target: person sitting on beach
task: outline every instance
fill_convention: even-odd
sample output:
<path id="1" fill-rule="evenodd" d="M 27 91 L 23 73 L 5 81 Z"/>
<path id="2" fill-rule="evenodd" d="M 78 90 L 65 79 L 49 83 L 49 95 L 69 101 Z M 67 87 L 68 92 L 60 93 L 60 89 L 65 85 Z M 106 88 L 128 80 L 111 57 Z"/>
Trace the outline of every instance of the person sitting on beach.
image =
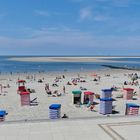
<path id="1" fill-rule="evenodd" d="M 99 94 L 95 94 L 95 98 L 98 99 L 100 99 L 100 95 Z"/>
<path id="2" fill-rule="evenodd" d="M 73 82 L 73 85 L 77 85 L 77 83 L 75 82 Z"/>
<path id="3" fill-rule="evenodd" d="M 65 114 L 61 117 L 63 118 L 67 118 L 69 117 Z"/>
<path id="4" fill-rule="evenodd" d="M 96 78 L 92 81 L 98 81 Z"/>
<path id="5" fill-rule="evenodd" d="M 52 95 L 55 97 L 58 95 L 58 91 L 56 90 L 55 90 Z"/>
<path id="6" fill-rule="evenodd" d="M 72 81 L 73 85 L 77 85 L 77 80 L 74 80 Z"/>
<path id="7" fill-rule="evenodd" d="M 91 104 L 89 108 L 91 112 L 92 111 L 93 111 L 95 106 L 92 104 Z"/>
<path id="8" fill-rule="evenodd" d="M 49 90 L 46 90 L 46 92 L 49 96 L 50 95 L 53 93 Z"/>
<path id="9" fill-rule="evenodd" d="M 87 82 L 84 80 L 80 80 L 80 82 Z"/>
<path id="10" fill-rule="evenodd" d="M 127 82 L 125 80 L 124 85 L 127 85 Z"/>
<path id="11" fill-rule="evenodd" d="M 62 94 L 58 92 L 57 91 L 57 96 L 61 96 Z"/>
<path id="12" fill-rule="evenodd" d="M 88 90 L 86 88 L 82 87 L 80 87 L 80 90 Z"/>
<path id="13" fill-rule="evenodd" d="M 49 83 L 48 83 L 46 84 L 45 85 L 45 91 L 49 90 Z"/>
<path id="14" fill-rule="evenodd" d="M 65 79 L 65 75 L 62 75 L 63 79 Z"/>
<path id="15" fill-rule="evenodd" d="M 10 86 L 11 85 L 7 84 L 7 88 L 10 88 Z"/>
<path id="16" fill-rule="evenodd" d="M 39 79 L 38 82 L 41 83 L 43 82 L 42 79 Z"/>
<path id="17" fill-rule="evenodd" d="M 58 92 L 56 89 L 53 93 L 53 94 L 57 94 Z"/>
<path id="18" fill-rule="evenodd" d="M 30 88 L 28 88 L 27 91 L 31 93 L 32 93 Z"/>
<path id="19" fill-rule="evenodd" d="M 61 96 L 61 93 L 58 93 L 58 90 L 55 90 L 52 95 L 53 97 L 60 96 Z"/>
<path id="20" fill-rule="evenodd" d="M 67 85 L 72 85 L 68 80 Z"/>

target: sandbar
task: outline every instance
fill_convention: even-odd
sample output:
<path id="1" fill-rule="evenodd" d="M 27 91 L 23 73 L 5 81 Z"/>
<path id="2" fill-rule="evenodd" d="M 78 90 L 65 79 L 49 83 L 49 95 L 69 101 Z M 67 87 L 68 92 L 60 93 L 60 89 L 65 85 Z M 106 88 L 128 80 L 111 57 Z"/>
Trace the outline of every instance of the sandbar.
<path id="1" fill-rule="evenodd" d="M 11 58 L 8 59 L 14 61 L 18 61 L 33 62 L 113 62 L 117 63 L 117 62 L 121 63 L 119 62 L 123 63 L 126 62 L 128 63 L 128 61 L 124 61 L 112 60 L 113 59 L 130 58 L 130 57 L 11 57 Z M 132 61 L 130 62 L 129 63 L 134 63 L 132 62 L 138 63 L 140 62 Z M 132 58 L 140 58 L 140 57 L 131 57 Z"/>

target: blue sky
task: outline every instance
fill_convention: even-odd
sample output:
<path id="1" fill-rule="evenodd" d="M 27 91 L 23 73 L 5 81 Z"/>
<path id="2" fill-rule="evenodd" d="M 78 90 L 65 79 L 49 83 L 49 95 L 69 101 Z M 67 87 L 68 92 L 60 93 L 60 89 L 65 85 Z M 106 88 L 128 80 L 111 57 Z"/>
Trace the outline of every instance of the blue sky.
<path id="1" fill-rule="evenodd" d="M 140 53 L 140 0 L 0 0 L 0 55 L 139 55 Z"/>

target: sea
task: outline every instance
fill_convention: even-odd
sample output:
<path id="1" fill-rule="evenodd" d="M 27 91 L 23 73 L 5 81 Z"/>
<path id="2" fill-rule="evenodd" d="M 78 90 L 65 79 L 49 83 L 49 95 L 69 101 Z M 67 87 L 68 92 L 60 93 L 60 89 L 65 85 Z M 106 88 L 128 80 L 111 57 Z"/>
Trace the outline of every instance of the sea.
<path id="1" fill-rule="evenodd" d="M 9 60 L 9 58 L 16 57 L 28 57 L 26 56 L 0 56 L 0 73 L 6 73 L 13 72 L 11 73 L 24 72 L 62 72 L 69 71 L 67 72 L 80 71 L 86 71 L 103 70 L 108 69 L 108 68 L 101 65 L 109 65 L 113 66 L 122 67 L 126 66 L 129 68 L 140 68 L 140 58 L 134 58 L 128 57 L 124 58 L 120 58 L 108 59 L 110 60 L 114 60 L 118 61 L 117 63 L 109 62 L 21 62 L 17 61 Z M 42 57 L 40 56 L 27 56 L 30 57 Z M 57 57 L 55 56 L 45 56 L 48 57 Z M 124 60 L 125 62 L 125 63 L 123 62 Z M 62 57 L 61 55 L 60 57 Z M 68 57 L 70 57 L 69 55 Z"/>

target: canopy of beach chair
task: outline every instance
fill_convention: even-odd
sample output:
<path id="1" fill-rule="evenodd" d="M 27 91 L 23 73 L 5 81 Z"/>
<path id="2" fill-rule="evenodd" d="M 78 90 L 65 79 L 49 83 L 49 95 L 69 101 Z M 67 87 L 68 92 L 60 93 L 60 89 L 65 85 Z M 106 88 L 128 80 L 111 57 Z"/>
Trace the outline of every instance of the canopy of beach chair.
<path id="1" fill-rule="evenodd" d="M 60 109 L 61 108 L 61 104 L 53 104 L 49 106 L 49 109 Z"/>
<path id="2" fill-rule="evenodd" d="M 24 91 L 19 93 L 21 94 L 20 95 L 30 94 L 30 92 Z"/>
<path id="3" fill-rule="evenodd" d="M 5 110 L 0 110 L 0 116 L 5 116 L 7 114 Z"/>
<path id="4" fill-rule="evenodd" d="M 130 88 L 123 88 L 123 90 L 130 91 L 134 91 L 134 89 Z"/>
<path id="5" fill-rule="evenodd" d="M 79 94 L 83 93 L 79 90 L 76 90 L 71 92 L 74 94 Z"/>
<path id="6" fill-rule="evenodd" d="M 86 95 L 93 95 L 95 93 L 88 91 L 83 93 Z"/>
<path id="7" fill-rule="evenodd" d="M 129 107 L 135 107 L 139 108 L 140 106 L 136 104 L 132 103 L 127 103 L 126 106 Z"/>
<path id="8" fill-rule="evenodd" d="M 24 80 L 19 80 L 16 82 L 21 83 L 27 82 Z"/>
<path id="9" fill-rule="evenodd" d="M 102 89 L 103 92 L 112 92 L 113 89 L 111 88 L 109 89 Z"/>

